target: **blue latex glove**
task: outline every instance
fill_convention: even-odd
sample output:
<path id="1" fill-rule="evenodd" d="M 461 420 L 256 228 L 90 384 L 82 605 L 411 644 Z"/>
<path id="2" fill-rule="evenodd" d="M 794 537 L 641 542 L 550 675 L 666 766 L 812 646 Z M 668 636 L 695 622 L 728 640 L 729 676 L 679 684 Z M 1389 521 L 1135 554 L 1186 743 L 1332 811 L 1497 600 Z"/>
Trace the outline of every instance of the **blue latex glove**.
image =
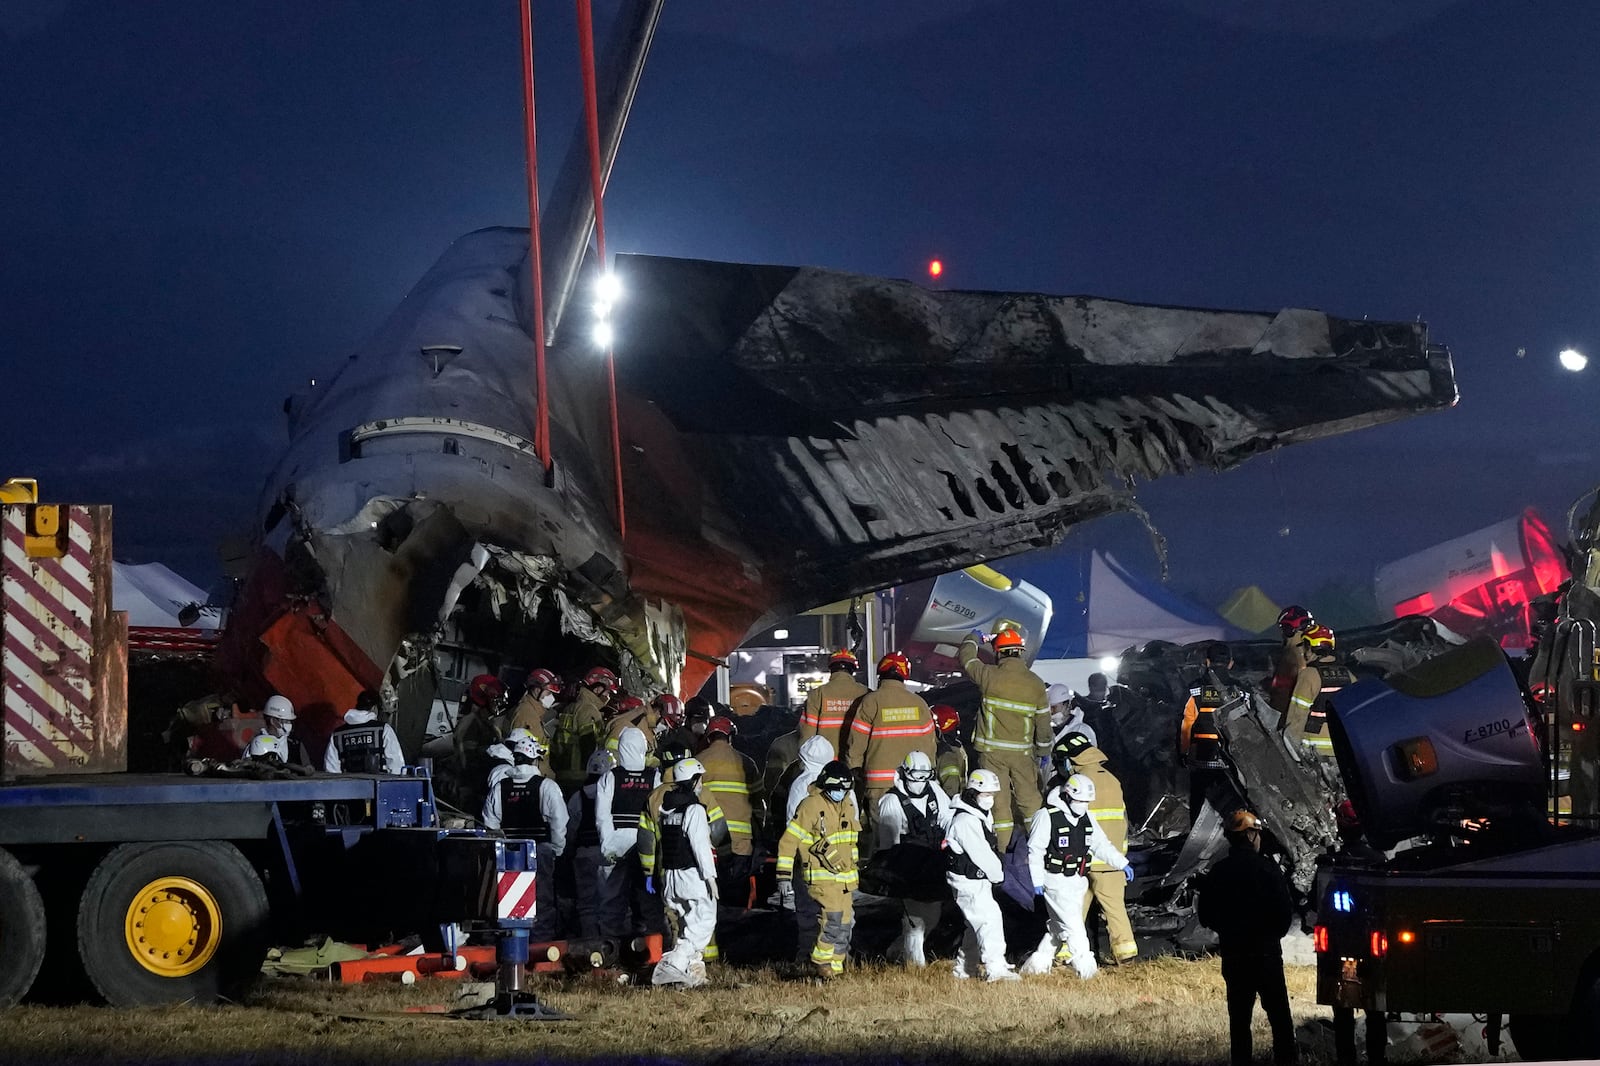
<path id="1" fill-rule="evenodd" d="M 1135 873 L 1130 865 L 1124 868 L 1123 872 L 1127 883 L 1131 883 L 1135 878 Z"/>
<path id="2" fill-rule="evenodd" d="M 1044 893 L 1044 890 L 1042 886 L 1035 886 L 1034 893 L 1036 897 L 1042 897 Z"/>
<path id="3" fill-rule="evenodd" d="M 645 890 L 648 895 L 655 895 L 656 893 L 653 875 L 647 875 L 645 882 Z"/>
<path id="4" fill-rule="evenodd" d="M 969 637 L 981 645 L 990 638 L 988 633 L 984 630 L 980 628 L 975 628 L 969 632 Z"/>

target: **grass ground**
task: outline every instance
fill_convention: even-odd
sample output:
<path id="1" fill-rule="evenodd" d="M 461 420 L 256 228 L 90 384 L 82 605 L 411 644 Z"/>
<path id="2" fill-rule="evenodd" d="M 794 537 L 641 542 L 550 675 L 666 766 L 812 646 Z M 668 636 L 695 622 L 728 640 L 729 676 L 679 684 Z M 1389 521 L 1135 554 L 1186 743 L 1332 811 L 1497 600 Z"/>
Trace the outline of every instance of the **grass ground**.
<path id="1" fill-rule="evenodd" d="M 782 978 L 771 970 L 714 968 L 711 986 L 689 992 L 583 981 L 538 986 L 547 1003 L 574 1016 L 572 1021 L 553 1023 L 471 1022 L 404 1010 L 449 1003 L 458 986 L 438 981 L 411 986 L 336 986 L 300 979 L 269 980 L 247 1005 L 125 1010 L 98 1007 L 20 1007 L 0 1015 L 0 1062 L 384 1064 L 407 1062 L 609 1061 L 747 1064 L 770 1062 L 925 1063 L 1183 1063 L 1227 1061 L 1227 1027 L 1218 962 L 1158 959 L 1110 970 L 1086 984 L 1067 973 L 998 985 L 953 980 L 945 963 L 920 972 L 868 967 L 822 987 Z M 1314 1003 L 1314 972 L 1308 968 L 1290 968 L 1289 985 L 1298 1024 L 1328 1015 Z M 1257 1012 L 1257 1058 L 1271 1048 L 1263 1017 Z"/>

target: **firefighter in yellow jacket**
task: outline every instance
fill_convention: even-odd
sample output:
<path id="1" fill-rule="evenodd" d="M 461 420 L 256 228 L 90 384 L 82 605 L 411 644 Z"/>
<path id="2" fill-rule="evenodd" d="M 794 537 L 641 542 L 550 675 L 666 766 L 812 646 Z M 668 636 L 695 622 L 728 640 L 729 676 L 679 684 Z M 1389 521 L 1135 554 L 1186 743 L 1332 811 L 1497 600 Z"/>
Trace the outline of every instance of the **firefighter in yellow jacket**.
<path id="1" fill-rule="evenodd" d="M 1054 748 L 1053 761 L 1057 775 L 1063 778 L 1076 774 L 1085 775 L 1094 785 L 1094 797 L 1089 812 L 1117 852 L 1126 855 L 1128 848 L 1128 818 L 1121 784 L 1108 768 L 1106 755 L 1082 734 L 1069 734 Z M 1088 890 L 1082 903 L 1086 919 L 1093 903 L 1099 903 L 1108 930 L 1112 959 L 1118 963 L 1132 960 L 1139 952 L 1126 908 L 1125 895 L 1128 879 L 1121 870 L 1098 858 L 1088 866 Z M 1091 944 L 1097 939 L 1091 927 L 1089 937 Z"/>
<path id="2" fill-rule="evenodd" d="M 806 891 L 820 906 L 818 937 L 810 958 L 818 977 L 826 980 L 841 973 L 849 950 L 853 924 L 852 892 L 859 882 L 858 860 L 859 814 L 851 789 L 852 777 L 848 766 L 838 759 L 826 765 L 795 812 L 779 842 L 776 873 L 780 881 L 791 878 L 798 862 Z"/>
<path id="3" fill-rule="evenodd" d="M 800 717 L 796 747 L 814 735 L 824 735 L 835 752 L 841 750 L 841 733 L 851 706 L 869 690 L 854 677 L 858 667 L 857 657 L 851 652 L 843 649 L 833 653 L 829 661 L 830 674 L 827 681 L 809 692 Z"/>
<path id="4" fill-rule="evenodd" d="M 1334 657 L 1335 639 L 1332 629 L 1318 624 L 1305 634 L 1307 661 L 1297 676 L 1283 724 L 1283 731 L 1291 752 L 1298 755 L 1305 751 L 1321 759 L 1334 759 L 1334 747 L 1327 721 L 1327 696 L 1353 681 L 1352 674 Z"/>
<path id="5" fill-rule="evenodd" d="M 894 787 L 899 769 L 907 755 L 918 750 L 932 760 L 937 756 L 937 744 L 931 712 L 927 704 L 904 685 L 910 674 L 910 662 L 902 652 L 890 652 L 877 664 L 878 688 L 861 697 L 853 710 L 841 757 L 858 775 L 864 786 L 864 810 L 874 813 L 881 797 Z"/>
<path id="6" fill-rule="evenodd" d="M 958 656 L 967 674 L 981 690 L 981 708 L 973 739 L 979 767 L 995 772 L 1002 786 L 994 810 L 994 828 L 1001 852 L 1006 851 L 1015 825 L 1020 821 L 1025 830 L 1042 803 L 1038 779 L 1039 760 L 1050 757 L 1053 738 L 1045 683 L 1028 669 L 1024 657 L 1026 646 L 1022 633 L 1007 628 L 993 638 L 996 662 L 993 666 L 980 660 L 978 646 L 981 633 L 975 630 L 961 645 Z"/>
<path id="7" fill-rule="evenodd" d="M 729 717 L 718 715 L 709 720 L 704 745 L 696 756 L 704 767 L 703 794 L 709 807 L 720 807 L 726 823 L 732 860 L 720 863 L 719 874 L 724 883 L 738 884 L 748 878 L 753 854 L 754 828 L 759 819 L 761 800 L 758 776 L 753 763 L 733 747 L 731 742 L 737 728 Z M 730 900 L 736 903 L 745 897 Z"/>

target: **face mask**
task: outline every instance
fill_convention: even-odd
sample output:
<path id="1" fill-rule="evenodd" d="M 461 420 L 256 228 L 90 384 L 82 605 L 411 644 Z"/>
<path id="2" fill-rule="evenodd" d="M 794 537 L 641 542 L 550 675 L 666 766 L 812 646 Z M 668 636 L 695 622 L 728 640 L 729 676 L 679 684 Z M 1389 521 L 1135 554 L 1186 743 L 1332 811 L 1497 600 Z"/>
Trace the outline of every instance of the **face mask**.
<path id="1" fill-rule="evenodd" d="M 1088 811 L 1088 804 L 1086 801 L 1070 800 L 1068 804 L 1068 809 L 1075 815 L 1081 816 Z"/>
<path id="2" fill-rule="evenodd" d="M 842 802 L 846 795 L 846 791 L 842 789 L 829 789 L 824 792 L 825 797 L 833 802 L 837 803 Z"/>
<path id="3" fill-rule="evenodd" d="M 978 808 L 983 811 L 992 811 L 995 800 L 995 795 L 991 793 L 979 793 L 976 798 Z"/>
<path id="4" fill-rule="evenodd" d="M 275 738 L 284 738 L 288 736 L 291 730 L 290 723 L 277 719 L 268 719 L 266 725 L 266 732 L 271 736 Z"/>
<path id="5" fill-rule="evenodd" d="M 1052 727 L 1058 730 L 1067 723 L 1069 716 L 1067 711 L 1059 707 L 1052 710 L 1050 719 Z"/>
<path id="6" fill-rule="evenodd" d="M 539 698 L 539 702 L 544 708 L 548 709 L 553 707 L 556 701 L 555 694 L 548 692 L 544 692 Z"/>
<path id="7" fill-rule="evenodd" d="M 922 778 L 914 777 L 906 777 L 902 776 L 902 781 L 905 792 L 911 796 L 920 796 L 926 791 L 927 785 L 927 780 Z"/>

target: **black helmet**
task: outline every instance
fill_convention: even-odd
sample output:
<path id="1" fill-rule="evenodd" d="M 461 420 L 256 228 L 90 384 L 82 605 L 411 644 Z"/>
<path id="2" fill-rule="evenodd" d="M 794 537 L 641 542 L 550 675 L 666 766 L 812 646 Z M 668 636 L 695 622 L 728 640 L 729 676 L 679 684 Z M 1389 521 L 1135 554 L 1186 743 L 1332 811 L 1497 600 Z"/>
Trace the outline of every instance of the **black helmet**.
<path id="1" fill-rule="evenodd" d="M 851 771 L 845 762 L 835 759 L 825 765 L 815 782 L 819 791 L 841 788 L 849 789 L 853 782 Z"/>
<path id="2" fill-rule="evenodd" d="M 1071 732 L 1054 745 L 1052 752 L 1053 761 L 1057 767 L 1066 765 L 1093 746 L 1088 737 L 1081 732 Z"/>

